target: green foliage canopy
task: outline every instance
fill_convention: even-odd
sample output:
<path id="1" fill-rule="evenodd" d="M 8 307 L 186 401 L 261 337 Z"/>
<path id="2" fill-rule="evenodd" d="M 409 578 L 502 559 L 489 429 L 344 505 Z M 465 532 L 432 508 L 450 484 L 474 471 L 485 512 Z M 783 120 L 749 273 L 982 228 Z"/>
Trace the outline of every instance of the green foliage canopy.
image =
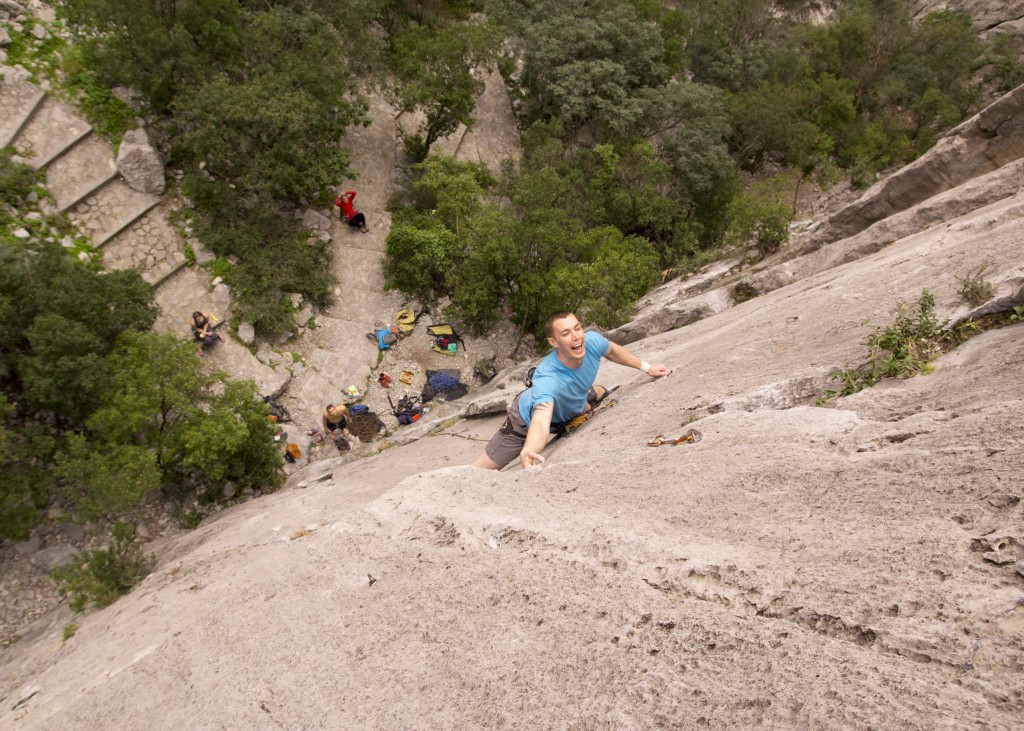
<path id="1" fill-rule="evenodd" d="M 434 142 L 454 132 L 460 124 L 471 126 L 475 98 L 484 90 L 484 84 L 473 72 L 484 67 L 492 60 L 498 40 L 493 25 L 478 23 L 459 23 L 441 27 L 417 26 L 393 38 L 392 65 L 399 82 L 393 89 L 393 95 L 402 111 L 422 110 L 425 118 L 415 136 L 405 142 L 415 161 L 424 160 Z"/>

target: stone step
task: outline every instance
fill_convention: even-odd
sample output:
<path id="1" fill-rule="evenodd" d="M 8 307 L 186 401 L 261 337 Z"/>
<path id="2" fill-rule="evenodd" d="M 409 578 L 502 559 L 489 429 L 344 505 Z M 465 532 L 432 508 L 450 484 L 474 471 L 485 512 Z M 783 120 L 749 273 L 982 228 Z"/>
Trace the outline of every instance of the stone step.
<path id="1" fill-rule="evenodd" d="M 42 169 L 52 161 L 91 133 L 91 126 L 74 112 L 72 108 L 50 96 L 46 96 L 21 130 L 15 143 L 16 150 L 36 169 Z"/>
<path id="2" fill-rule="evenodd" d="M 188 266 L 188 261 L 181 257 L 181 260 L 172 268 L 159 274 L 159 276 L 150 282 L 154 288 L 159 288 L 177 274 L 181 270 Z"/>
<path id="3" fill-rule="evenodd" d="M 94 246 L 103 247 L 160 202 L 160 197 L 135 191 L 129 187 L 119 177 L 114 177 L 101 187 L 78 201 L 69 214 L 69 218 L 78 228 L 89 236 Z"/>
<path id="4" fill-rule="evenodd" d="M 65 212 L 104 186 L 118 174 L 112 149 L 108 143 L 93 133 L 88 136 L 52 161 L 46 168 L 46 186 L 56 203 L 59 210 Z"/>
<path id="5" fill-rule="evenodd" d="M 158 208 L 143 215 L 102 246 L 103 264 L 107 269 L 122 269 L 133 268 L 140 272 L 144 280 L 152 284 L 164 279 L 186 260 L 180 236 L 167 220 L 161 209 Z"/>
<path id="6" fill-rule="evenodd" d="M 45 92 L 28 80 L 28 73 L 20 69 L 13 69 L 9 67 L 0 67 L 0 147 L 7 146 L 13 142 L 46 96 Z"/>

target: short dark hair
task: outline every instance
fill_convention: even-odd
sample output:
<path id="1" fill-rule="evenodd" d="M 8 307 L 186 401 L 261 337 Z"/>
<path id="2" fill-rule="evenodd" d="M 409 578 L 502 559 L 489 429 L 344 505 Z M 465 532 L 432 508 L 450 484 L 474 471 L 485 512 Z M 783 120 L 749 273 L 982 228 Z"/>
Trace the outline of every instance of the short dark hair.
<path id="1" fill-rule="evenodd" d="M 554 333 L 554 324 L 555 320 L 574 315 L 574 313 L 569 311 L 556 311 L 548 317 L 545 323 L 545 330 L 547 338 L 553 337 Z"/>

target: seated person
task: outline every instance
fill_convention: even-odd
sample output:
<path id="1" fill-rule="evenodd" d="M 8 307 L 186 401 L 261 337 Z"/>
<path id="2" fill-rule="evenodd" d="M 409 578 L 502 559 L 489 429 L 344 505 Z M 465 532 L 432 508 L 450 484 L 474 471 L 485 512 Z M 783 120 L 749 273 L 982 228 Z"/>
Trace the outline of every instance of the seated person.
<path id="1" fill-rule="evenodd" d="M 204 348 L 213 344 L 219 340 L 224 341 L 224 336 L 215 331 L 208 316 L 197 310 L 192 313 L 190 320 L 190 327 L 195 338 L 199 342 L 198 353 L 202 357 L 204 354 Z"/>
<path id="2" fill-rule="evenodd" d="M 359 228 L 364 233 L 368 231 L 364 214 L 356 211 L 352 202 L 356 195 L 356 191 L 352 190 L 341 193 L 335 201 L 335 205 L 339 207 L 341 219 L 346 221 L 349 225 L 355 228 Z"/>
<path id="3" fill-rule="evenodd" d="M 352 436 L 347 427 L 349 419 L 349 412 L 346 406 L 342 404 L 333 405 L 328 404 L 323 412 L 322 419 L 324 433 L 328 435 L 337 448 L 341 451 L 347 451 L 350 447 L 348 440 Z"/>

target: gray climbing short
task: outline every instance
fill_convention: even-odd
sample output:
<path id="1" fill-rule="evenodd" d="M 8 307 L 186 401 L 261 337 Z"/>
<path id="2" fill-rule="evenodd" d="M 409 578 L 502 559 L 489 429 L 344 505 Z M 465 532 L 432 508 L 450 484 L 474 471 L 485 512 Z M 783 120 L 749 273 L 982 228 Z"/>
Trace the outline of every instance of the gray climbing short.
<path id="1" fill-rule="evenodd" d="M 517 395 L 508 410 L 507 418 L 485 447 L 484 451 L 491 460 L 502 467 L 518 458 L 525 442 L 528 428 L 527 424 L 523 420 L 519 411 L 519 396 Z"/>

